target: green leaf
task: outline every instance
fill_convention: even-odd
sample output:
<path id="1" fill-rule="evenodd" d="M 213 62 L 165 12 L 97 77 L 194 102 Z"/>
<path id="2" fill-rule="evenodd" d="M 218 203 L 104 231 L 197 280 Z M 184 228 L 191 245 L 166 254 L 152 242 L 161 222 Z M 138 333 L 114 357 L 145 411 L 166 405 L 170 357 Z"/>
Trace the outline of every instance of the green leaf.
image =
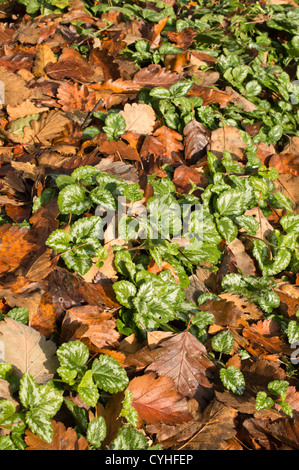
<path id="1" fill-rule="evenodd" d="M 15 414 L 16 409 L 14 404 L 10 401 L 9 400 L 1 399 L 0 402 L 0 426 L 5 421 Z"/>
<path id="2" fill-rule="evenodd" d="M 244 393 L 245 389 L 245 381 L 244 377 L 242 373 L 237 367 L 233 366 L 229 366 L 228 368 L 222 368 L 220 371 L 220 377 L 223 384 L 227 389 L 238 395 L 242 395 Z"/>
<path id="3" fill-rule="evenodd" d="M 28 409 L 33 407 L 38 406 L 40 398 L 40 390 L 38 385 L 35 380 L 29 373 L 25 372 L 20 381 L 20 386 L 19 397 L 21 402 L 24 407 Z"/>
<path id="4" fill-rule="evenodd" d="M 98 417 L 95 417 L 88 425 L 86 436 L 87 439 L 90 444 L 96 448 L 100 448 L 103 440 L 105 439 L 107 432 L 107 428 L 105 420 L 102 416 Z"/>
<path id="5" fill-rule="evenodd" d="M 96 383 L 99 388 L 111 393 L 116 393 L 125 389 L 129 382 L 125 369 L 113 358 L 109 356 L 105 355 L 101 355 L 99 359 L 94 359 L 92 366 L 93 377 Z"/>
<path id="6" fill-rule="evenodd" d="M 283 380 L 275 380 L 268 383 L 267 387 L 269 391 L 270 392 L 275 395 L 281 397 L 285 397 L 286 394 L 289 386 L 289 384 L 287 381 Z"/>
<path id="7" fill-rule="evenodd" d="M 268 139 L 271 141 L 269 142 L 274 144 L 282 137 L 283 131 L 283 127 L 281 124 L 277 124 L 271 128 L 268 134 Z"/>
<path id="8" fill-rule="evenodd" d="M 278 401 L 275 403 L 278 403 L 281 407 L 282 411 L 291 417 L 293 417 L 293 411 L 290 405 L 287 401 L 283 400 L 282 401 Z"/>
<path id="9" fill-rule="evenodd" d="M 15 307 L 8 312 L 6 316 L 20 322 L 21 323 L 27 325 L 27 324 L 29 320 L 29 311 L 27 308 L 23 307 Z"/>
<path id="10" fill-rule="evenodd" d="M 176 82 L 169 87 L 169 92 L 171 96 L 172 99 L 185 96 L 190 90 L 191 89 L 193 85 L 193 81 L 187 80 L 183 81 L 180 81 Z"/>
<path id="11" fill-rule="evenodd" d="M 84 375 L 79 384 L 77 390 L 80 396 L 80 397 L 88 406 L 95 407 L 99 399 L 99 395 L 97 387 L 94 383 L 93 378 L 93 372 L 89 369 Z"/>
<path id="12" fill-rule="evenodd" d="M 259 224 L 257 220 L 256 221 L 254 217 L 247 215 L 240 215 L 242 216 L 237 216 L 235 219 L 236 223 L 246 230 L 250 235 L 255 235 L 257 232 L 259 228 Z"/>
<path id="13" fill-rule="evenodd" d="M 91 191 L 90 196 L 93 202 L 99 205 L 104 207 L 107 210 L 114 211 L 116 208 L 116 202 L 113 196 L 110 191 L 101 187 L 102 186 L 97 187 Z"/>
<path id="14" fill-rule="evenodd" d="M 268 397 L 266 393 L 262 391 L 261 391 L 257 393 L 256 398 L 256 410 L 262 410 L 271 408 L 274 404 L 274 402 L 271 397 Z"/>
<path id="15" fill-rule="evenodd" d="M 76 182 L 82 181 L 81 182 L 86 185 L 90 185 L 94 183 L 96 179 L 97 176 L 101 173 L 98 169 L 94 167 L 89 165 L 85 165 L 77 168 L 72 172 L 71 177 L 71 178 Z"/>
<path id="16" fill-rule="evenodd" d="M 244 212 L 244 194 L 238 190 L 234 189 L 230 189 L 225 191 L 220 194 L 217 200 L 216 205 L 217 210 L 221 216 L 240 215 Z"/>
<path id="17" fill-rule="evenodd" d="M 86 434 L 88 425 L 88 413 L 86 409 L 82 407 L 82 408 L 77 405 L 72 401 L 66 398 L 64 402 L 72 414 L 74 418 L 76 423 L 76 427 L 78 430 L 80 434 Z"/>
<path id="18" fill-rule="evenodd" d="M 130 252 L 124 250 L 120 250 L 115 253 L 114 262 L 116 268 L 119 273 L 126 277 L 131 277 L 133 280 L 136 270 L 135 264 L 132 262 L 132 258 Z"/>
<path id="19" fill-rule="evenodd" d="M 123 405 L 120 415 L 119 413 L 119 417 L 125 417 L 128 423 L 135 427 L 137 426 L 138 420 L 138 414 L 135 408 L 132 406 L 133 396 L 132 392 L 130 390 L 126 390 L 125 395 L 125 397 L 123 401 Z"/>
<path id="20" fill-rule="evenodd" d="M 228 331 L 223 331 L 213 336 L 211 344 L 213 349 L 216 351 L 223 353 L 228 354 L 230 353 L 234 345 L 234 340 L 233 336 L 231 332 L 227 330 Z"/>
<path id="21" fill-rule="evenodd" d="M 110 446 L 110 450 L 147 450 L 149 446 L 146 437 L 140 432 L 131 426 L 124 425 L 120 428 L 116 437 L 113 442 Z"/>
<path id="22" fill-rule="evenodd" d="M 217 220 L 217 226 L 219 231 L 227 242 L 229 243 L 231 242 L 237 237 L 238 233 L 238 228 L 234 223 L 231 218 L 227 217 L 222 217 Z"/>
<path id="23" fill-rule="evenodd" d="M 48 443 L 51 443 L 53 438 L 53 430 L 51 422 L 49 418 L 45 415 L 37 408 L 33 410 L 26 413 L 26 422 L 30 430 L 39 437 Z"/>
<path id="24" fill-rule="evenodd" d="M 93 216 L 89 217 L 82 217 L 72 224 L 70 232 L 70 237 L 74 237 L 78 242 L 87 238 L 94 237 L 99 239 L 103 239 L 103 230 L 102 221 L 101 217 L 97 216 Z"/>
<path id="25" fill-rule="evenodd" d="M 118 113 L 111 113 L 106 117 L 105 122 L 105 126 L 103 127 L 103 131 L 107 134 L 108 140 L 111 140 L 116 139 L 124 133 L 126 129 L 126 122 L 122 115 Z"/>
<path id="26" fill-rule="evenodd" d="M 88 257 L 77 256 L 75 252 L 73 251 L 64 252 L 61 256 L 63 259 L 66 265 L 70 270 L 74 270 L 82 276 L 86 274 L 89 271 L 92 266 L 92 260 Z"/>
<path id="27" fill-rule="evenodd" d="M 294 232 L 298 233 L 299 231 L 299 214 L 289 214 L 284 216 L 280 219 L 280 223 L 283 228 L 287 233 Z"/>
<path id="28" fill-rule="evenodd" d="M 8 363 L 0 363 L 0 378 L 6 380 L 8 380 L 9 376 L 11 376 L 13 369 L 12 370 L 12 365 Z"/>
<path id="29" fill-rule="evenodd" d="M 150 91 L 149 95 L 155 98 L 162 99 L 166 99 L 170 98 L 170 94 L 169 90 L 163 87 L 155 87 Z"/>
<path id="30" fill-rule="evenodd" d="M 34 408 L 38 408 L 46 417 L 52 418 L 57 412 L 60 408 L 63 401 L 62 392 L 54 387 L 49 381 L 47 384 L 39 386 L 39 399 L 38 404 L 34 405 Z M 31 405 L 31 409 L 33 409 L 32 407 Z"/>
<path id="31" fill-rule="evenodd" d="M 89 358 L 89 350 L 85 344 L 77 340 L 78 341 L 71 341 L 67 343 L 63 343 L 57 350 L 57 355 L 61 365 L 62 366 L 72 369 L 79 370 L 85 365 Z"/>
<path id="32" fill-rule="evenodd" d="M 60 253 L 66 251 L 68 248 L 72 238 L 69 232 L 68 232 L 64 230 L 58 229 L 56 230 L 50 234 L 46 242 L 46 245 Z"/>
<path id="33" fill-rule="evenodd" d="M 258 81 L 256 80 L 252 80 L 246 84 L 246 94 L 248 97 L 252 97 L 257 96 L 261 93 L 262 89 L 262 88 Z"/>
<path id="34" fill-rule="evenodd" d="M 287 329 L 285 331 L 286 335 L 287 333 L 288 341 L 291 345 L 292 344 L 298 341 L 299 341 L 299 323 L 294 320 L 290 320 L 292 321 L 289 321 Z"/>
<path id="35" fill-rule="evenodd" d="M 143 195 L 140 189 L 140 188 L 139 184 L 135 183 L 133 184 L 129 184 L 124 188 L 123 193 L 123 194 L 129 201 L 134 202 L 141 200 L 143 197 Z"/>
<path id="36" fill-rule="evenodd" d="M 89 209 L 91 205 L 91 201 L 86 196 L 85 190 L 80 186 L 76 184 L 72 184 L 65 187 L 59 192 L 58 199 L 58 205 L 59 209 L 62 214 L 74 214 L 79 215 Z"/>
<path id="37" fill-rule="evenodd" d="M 123 305 L 128 308 L 132 308 L 133 306 L 132 299 L 136 296 L 137 290 L 134 284 L 128 281 L 124 280 L 116 282 L 113 285 L 113 289 L 116 295 L 117 300 Z"/>
<path id="38" fill-rule="evenodd" d="M 74 369 L 71 369 L 67 367 L 62 366 L 57 368 L 57 372 L 60 376 L 62 380 L 71 386 L 74 385 L 76 377 L 77 377 L 78 371 Z"/>

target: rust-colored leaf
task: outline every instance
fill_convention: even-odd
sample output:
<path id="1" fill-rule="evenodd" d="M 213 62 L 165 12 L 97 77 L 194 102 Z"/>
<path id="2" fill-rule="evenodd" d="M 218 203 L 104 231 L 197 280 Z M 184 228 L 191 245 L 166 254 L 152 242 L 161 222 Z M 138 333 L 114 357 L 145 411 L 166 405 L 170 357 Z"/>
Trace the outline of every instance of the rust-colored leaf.
<path id="1" fill-rule="evenodd" d="M 170 40 L 170 41 L 175 43 L 177 47 L 181 48 L 182 49 L 188 49 L 195 40 L 197 33 L 191 28 L 186 28 L 180 32 L 175 31 L 171 31 L 167 32 L 167 36 Z"/>
<path id="2" fill-rule="evenodd" d="M 77 51 L 71 47 L 64 48 L 62 53 L 59 57 L 57 63 L 48 63 L 44 68 L 46 73 L 51 79 L 56 80 L 60 80 L 64 78 L 70 78 L 84 83 L 88 82 L 92 82 L 94 78 L 94 72 L 86 59 Z"/>
<path id="3" fill-rule="evenodd" d="M 163 354 L 147 368 L 147 371 L 155 372 L 160 376 L 164 376 L 171 377 L 174 381 L 175 387 L 183 396 L 194 397 L 203 407 L 213 396 L 212 386 L 210 381 L 213 377 L 213 363 L 206 358 L 207 351 L 203 344 L 190 333 L 186 331 L 162 342 L 161 346 L 163 350 Z"/>
<path id="4" fill-rule="evenodd" d="M 92 111 L 97 101 L 95 93 L 93 90 L 89 90 L 84 83 L 80 88 L 78 84 L 72 84 L 67 82 L 61 84 L 57 92 L 58 103 L 62 106 L 62 110 L 66 112 L 73 112 L 78 110 L 86 112 Z"/>
<path id="5" fill-rule="evenodd" d="M 153 373 L 149 373 L 142 376 L 133 378 L 128 387 L 133 396 L 132 406 L 138 411 L 139 422 L 139 426 L 144 422 L 158 426 L 162 423 L 173 425 L 188 421 L 192 417 L 187 406 L 187 400 L 177 390 L 173 389 L 174 385 L 174 381 L 169 377 L 164 376 L 158 377 Z"/>

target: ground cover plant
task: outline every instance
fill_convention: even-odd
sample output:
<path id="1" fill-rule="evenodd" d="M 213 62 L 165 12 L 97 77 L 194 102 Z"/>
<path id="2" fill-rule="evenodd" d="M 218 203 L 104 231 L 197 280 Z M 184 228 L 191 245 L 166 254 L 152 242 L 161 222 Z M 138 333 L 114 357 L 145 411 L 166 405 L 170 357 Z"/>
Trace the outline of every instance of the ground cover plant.
<path id="1" fill-rule="evenodd" d="M 0 450 L 297 450 L 299 446 L 299 319 L 299 200 L 298 196 L 299 114 L 299 12 L 296 0 L 257 1 L 161 0 L 150 1 L 13 0 L 0 2 L 0 432 Z"/>

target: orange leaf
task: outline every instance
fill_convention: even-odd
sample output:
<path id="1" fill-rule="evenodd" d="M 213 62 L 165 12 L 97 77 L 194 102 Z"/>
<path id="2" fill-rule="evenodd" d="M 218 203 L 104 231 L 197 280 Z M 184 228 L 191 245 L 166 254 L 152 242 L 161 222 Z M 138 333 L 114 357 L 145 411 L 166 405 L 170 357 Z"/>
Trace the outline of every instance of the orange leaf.
<path id="1" fill-rule="evenodd" d="M 65 82 L 60 85 L 57 92 L 58 103 L 62 105 L 62 110 L 66 112 L 73 112 L 78 110 L 86 112 L 92 111 L 96 103 L 96 96 L 94 91 L 88 89 L 86 85 L 84 85 L 80 88 L 78 84 L 73 84 Z"/>
<path id="2" fill-rule="evenodd" d="M 182 49 L 188 49 L 190 46 L 195 40 L 197 33 L 191 28 L 186 28 L 180 32 L 175 31 L 171 31 L 167 32 L 167 36 L 170 40 L 171 41 L 176 43 L 176 46 Z"/>

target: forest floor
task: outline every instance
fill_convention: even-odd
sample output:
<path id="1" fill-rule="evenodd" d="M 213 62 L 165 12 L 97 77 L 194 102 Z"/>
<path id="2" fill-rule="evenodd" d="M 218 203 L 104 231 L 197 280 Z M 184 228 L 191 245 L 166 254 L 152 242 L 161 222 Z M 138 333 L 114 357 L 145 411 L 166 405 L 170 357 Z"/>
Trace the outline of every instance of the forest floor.
<path id="1" fill-rule="evenodd" d="M 226 1 L 202 0 L 109 0 L 105 2 L 86 0 L 0 0 L 0 450 L 249 450 L 299 450 L 299 190 L 299 12 L 297 0 Z"/>

